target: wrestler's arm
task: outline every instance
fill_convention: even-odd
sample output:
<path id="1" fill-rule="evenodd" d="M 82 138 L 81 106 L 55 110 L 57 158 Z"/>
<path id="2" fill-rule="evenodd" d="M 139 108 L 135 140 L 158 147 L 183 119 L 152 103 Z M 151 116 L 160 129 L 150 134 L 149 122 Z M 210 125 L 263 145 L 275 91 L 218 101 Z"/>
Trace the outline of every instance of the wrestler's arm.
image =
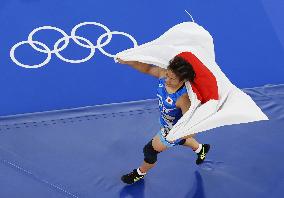
<path id="1" fill-rule="evenodd" d="M 188 111 L 191 105 L 191 102 L 188 96 L 188 93 L 183 94 L 177 101 L 176 104 L 177 108 L 180 108 L 182 112 L 183 115 Z M 191 135 L 183 137 L 184 139 L 188 138 L 193 137 L 196 135 L 194 134 Z"/>
<path id="2" fill-rule="evenodd" d="M 189 98 L 187 93 L 185 93 L 177 100 L 176 104 L 177 108 L 180 108 L 182 112 L 183 115 L 188 111 L 191 105 L 191 102 Z"/>
<path id="3" fill-rule="evenodd" d="M 164 69 L 160 67 L 154 65 L 150 65 L 145 63 L 143 63 L 136 61 L 124 61 L 118 58 L 118 62 L 122 64 L 126 64 L 143 73 L 146 74 L 150 75 L 154 77 L 159 78 L 165 76 L 166 69 Z"/>

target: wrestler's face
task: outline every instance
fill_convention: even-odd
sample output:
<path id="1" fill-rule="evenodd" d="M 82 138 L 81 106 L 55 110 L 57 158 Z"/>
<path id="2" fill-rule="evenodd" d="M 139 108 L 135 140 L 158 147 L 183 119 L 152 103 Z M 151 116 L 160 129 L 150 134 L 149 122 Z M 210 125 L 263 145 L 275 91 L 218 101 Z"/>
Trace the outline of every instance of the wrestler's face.
<path id="1" fill-rule="evenodd" d="M 167 69 L 166 74 L 166 80 L 165 78 L 166 85 L 172 88 L 175 88 L 179 86 L 184 82 L 179 80 L 179 79 L 171 70 Z"/>

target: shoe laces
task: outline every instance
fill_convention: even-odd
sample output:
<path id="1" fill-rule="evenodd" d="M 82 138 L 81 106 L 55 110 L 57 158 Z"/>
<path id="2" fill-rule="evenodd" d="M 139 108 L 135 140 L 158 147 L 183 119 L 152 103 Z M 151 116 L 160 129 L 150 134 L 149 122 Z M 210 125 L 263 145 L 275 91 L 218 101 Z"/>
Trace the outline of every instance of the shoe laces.
<path id="1" fill-rule="evenodd" d="M 137 173 L 136 175 L 135 168 L 133 171 L 126 175 L 130 177 L 135 177 L 139 175 Z"/>

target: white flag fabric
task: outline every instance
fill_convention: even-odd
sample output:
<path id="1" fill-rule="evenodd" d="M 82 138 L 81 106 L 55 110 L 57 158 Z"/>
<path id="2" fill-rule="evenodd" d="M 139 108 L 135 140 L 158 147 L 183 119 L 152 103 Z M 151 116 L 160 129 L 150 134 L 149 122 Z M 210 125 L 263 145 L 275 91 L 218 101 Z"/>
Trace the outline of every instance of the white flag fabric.
<path id="1" fill-rule="evenodd" d="M 245 123 L 263 120 L 268 120 L 268 118 L 248 95 L 232 84 L 222 71 L 215 61 L 215 56 L 213 39 L 209 32 L 195 22 L 183 22 L 172 27 L 158 38 L 150 42 L 120 52 L 114 57 L 115 61 L 119 58 L 126 61 L 137 61 L 158 66 L 166 69 L 170 60 L 177 55 L 182 57 L 192 64 L 196 77 L 193 83 L 189 82 L 185 83 L 191 103 L 189 110 L 185 113 L 173 127 L 167 136 L 167 141 L 173 141 L 195 133 L 202 132 L 214 128 L 226 125 Z"/>

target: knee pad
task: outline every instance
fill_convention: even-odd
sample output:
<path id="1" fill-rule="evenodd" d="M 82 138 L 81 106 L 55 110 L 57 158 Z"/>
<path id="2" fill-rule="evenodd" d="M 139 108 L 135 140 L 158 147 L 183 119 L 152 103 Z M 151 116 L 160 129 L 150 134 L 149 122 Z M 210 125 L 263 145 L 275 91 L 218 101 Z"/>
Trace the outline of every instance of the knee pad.
<path id="1" fill-rule="evenodd" d="M 145 145 L 143 149 L 144 157 L 144 161 L 150 164 L 154 164 L 157 160 L 157 155 L 159 152 L 155 150 L 154 149 L 152 145 L 152 140 L 147 144 Z"/>
<path id="2" fill-rule="evenodd" d="M 186 142 L 186 139 L 183 139 L 177 144 L 182 145 Z"/>

